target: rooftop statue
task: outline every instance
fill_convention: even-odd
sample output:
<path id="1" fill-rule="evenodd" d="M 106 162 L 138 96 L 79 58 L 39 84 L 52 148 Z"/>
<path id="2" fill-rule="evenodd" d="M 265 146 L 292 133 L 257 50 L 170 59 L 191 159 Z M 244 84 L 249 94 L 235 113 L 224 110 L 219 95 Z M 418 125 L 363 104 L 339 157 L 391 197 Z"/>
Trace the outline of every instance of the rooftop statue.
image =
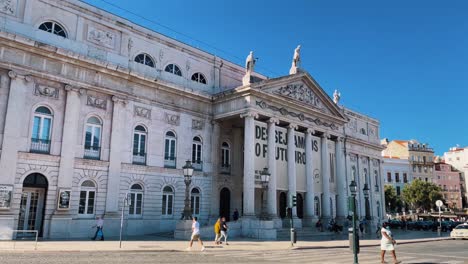
<path id="1" fill-rule="evenodd" d="M 255 61 L 255 60 L 253 56 L 253 51 L 250 51 L 250 52 L 246 59 L 246 63 L 245 68 L 246 66 L 246 72 L 248 73 L 252 73 L 254 71 Z"/>

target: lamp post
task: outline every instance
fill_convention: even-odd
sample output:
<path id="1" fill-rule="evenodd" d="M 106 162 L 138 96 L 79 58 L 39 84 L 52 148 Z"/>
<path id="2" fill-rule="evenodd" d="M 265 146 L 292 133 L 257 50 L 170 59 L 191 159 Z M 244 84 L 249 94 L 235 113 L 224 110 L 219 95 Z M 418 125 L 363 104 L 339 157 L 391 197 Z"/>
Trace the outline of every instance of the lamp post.
<path id="1" fill-rule="evenodd" d="M 267 194 L 268 186 L 271 174 L 269 173 L 268 168 L 264 168 L 260 173 L 260 176 L 262 185 L 263 195 L 262 208 L 262 212 L 260 218 L 260 219 L 264 220 L 268 220 L 268 216 L 266 208 Z"/>
<path id="2" fill-rule="evenodd" d="M 185 193 L 183 217 L 184 220 L 191 220 L 190 197 L 189 199 L 189 187 L 191 183 L 191 179 L 194 171 L 194 169 L 190 160 L 187 160 L 185 165 L 183 167 L 184 181 L 186 186 Z"/>
<path id="3" fill-rule="evenodd" d="M 353 213 L 352 219 L 353 225 L 353 233 L 352 231 L 353 238 L 352 236 L 353 246 L 354 264 L 358 264 L 358 244 L 359 238 L 357 233 L 356 218 L 356 206 L 357 208 L 356 200 L 357 186 L 355 181 L 354 180 L 349 184 L 350 192 L 352 197 L 350 201 L 350 205 Z"/>

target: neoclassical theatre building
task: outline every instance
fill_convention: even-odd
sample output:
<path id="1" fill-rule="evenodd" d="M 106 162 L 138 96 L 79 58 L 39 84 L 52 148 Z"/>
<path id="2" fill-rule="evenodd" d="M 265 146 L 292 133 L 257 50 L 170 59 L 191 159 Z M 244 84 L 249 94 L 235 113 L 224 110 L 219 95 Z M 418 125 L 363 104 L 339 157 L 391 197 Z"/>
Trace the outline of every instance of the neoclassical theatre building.
<path id="1" fill-rule="evenodd" d="M 125 209 L 125 231 L 127 235 L 150 234 L 174 230 L 183 210 L 185 189 L 182 167 L 188 159 L 196 169 L 190 188 L 190 203 L 192 211 L 205 225 L 220 215 L 230 217 L 237 207 L 241 217 L 239 224 L 248 236 L 250 227 L 242 221 L 257 219 L 265 202 L 268 215 L 275 221 L 274 229 L 282 229 L 289 195 L 297 195 L 297 206 L 292 212 L 297 226 L 311 226 L 319 219 L 335 218 L 342 222 L 348 214 L 349 185 L 352 179 L 358 183 L 359 217 L 366 217 L 374 224 L 384 216 L 384 210 L 378 120 L 345 108 L 339 104 L 339 95 L 336 91 L 333 100 L 305 70 L 300 68 L 300 46 L 295 50 L 289 75 L 270 79 L 255 72 L 253 54 L 248 55 L 245 66 L 241 66 L 142 27 L 124 19 L 76 0 L 4 0 L 0 5 L 0 236 L 14 230 L 37 230 L 43 238 L 69 238 L 90 236 L 96 216 L 104 216 L 107 234 L 118 234 L 124 198 L 128 196 L 131 202 Z M 271 175 L 267 191 L 263 193 L 259 172 L 267 167 Z M 367 196 L 364 191 L 366 185 L 369 190 Z"/>

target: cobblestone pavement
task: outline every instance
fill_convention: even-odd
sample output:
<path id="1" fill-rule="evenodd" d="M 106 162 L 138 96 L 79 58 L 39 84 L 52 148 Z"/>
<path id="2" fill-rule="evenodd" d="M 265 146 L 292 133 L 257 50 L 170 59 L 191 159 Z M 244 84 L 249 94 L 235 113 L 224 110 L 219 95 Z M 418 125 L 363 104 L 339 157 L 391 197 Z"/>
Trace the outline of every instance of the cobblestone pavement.
<path id="1" fill-rule="evenodd" d="M 0 263 L 7 264 L 27 263 L 32 264 L 66 264 L 85 263 L 114 264 L 133 263 L 137 264 L 156 263 L 240 263 L 244 264 L 255 263 L 352 263 L 353 258 L 349 249 L 342 248 L 286 250 L 256 251 L 233 251 L 213 250 L 209 248 L 203 252 L 198 251 L 194 248 L 192 252 L 102 252 L 65 252 L 11 253 L 1 252 L 0 257 Z M 397 249 L 397 256 L 405 263 L 419 264 L 428 263 L 461 264 L 468 263 L 468 241 L 449 241 L 443 241 L 422 243 L 403 245 Z M 380 263 L 378 247 L 361 248 L 359 256 L 359 264 Z M 392 262 L 389 255 L 387 261 Z"/>

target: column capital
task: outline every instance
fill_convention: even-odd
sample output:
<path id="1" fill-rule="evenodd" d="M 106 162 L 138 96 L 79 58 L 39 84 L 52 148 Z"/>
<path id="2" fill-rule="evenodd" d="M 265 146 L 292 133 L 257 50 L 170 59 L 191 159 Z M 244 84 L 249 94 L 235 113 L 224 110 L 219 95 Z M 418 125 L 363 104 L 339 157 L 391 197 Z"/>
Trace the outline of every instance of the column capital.
<path id="1" fill-rule="evenodd" d="M 296 130 L 298 127 L 298 125 L 294 123 L 289 123 L 287 127 L 289 128 L 287 129 L 291 129 Z"/>
<path id="2" fill-rule="evenodd" d="M 321 138 L 323 138 L 330 139 L 330 135 L 331 136 L 328 132 L 323 132 L 323 135 L 322 133 Z"/>
<path id="3" fill-rule="evenodd" d="M 112 96 L 112 100 L 114 103 L 115 104 L 121 104 L 125 105 L 127 104 L 127 100 L 124 98 L 116 96 Z"/>
<path id="4" fill-rule="evenodd" d="M 252 117 L 256 119 L 259 116 L 257 112 L 251 111 L 247 111 L 247 112 L 240 114 L 240 116 L 241 118 Z"/>
<path id="5" fill-rule="evenodd" d="M 78 94 L 79 95 L 84 95 L 85 93 L 85 89 L 75 86 L 67 84 L 65 86 L 65 90 L 68 92 L 74 92 Z"/>
<path id="6" fill-rule="evenodd" d="M 311 135 L 315 133 L 316 130 L 313 128 L 307 128 L 306 133 L 307 134 Z"/>
<path id="7" fill-rule="evenodd" d="M 272 117 L 266 122 L 270 123 L 274 123 L 272 124 L 278 125 L 279 123 L 279 119 L 275 117 Z"/>
<path id="8" fill-rule="evenodd" d="M 8 72 L 8 76 L 12 79 L 22 79 L 27 82 L 33 82 L 34 80 L 32 76 L 28 75 L 24 75 L 18 74 L 18 72 L 12 70 Z"/>
<path id="9" fill-rule="evenodd" d="M 217 120 L 211 120 L 211 125 L 214 126 L 219 126 L 220 124 L 221 123 Z"/>

